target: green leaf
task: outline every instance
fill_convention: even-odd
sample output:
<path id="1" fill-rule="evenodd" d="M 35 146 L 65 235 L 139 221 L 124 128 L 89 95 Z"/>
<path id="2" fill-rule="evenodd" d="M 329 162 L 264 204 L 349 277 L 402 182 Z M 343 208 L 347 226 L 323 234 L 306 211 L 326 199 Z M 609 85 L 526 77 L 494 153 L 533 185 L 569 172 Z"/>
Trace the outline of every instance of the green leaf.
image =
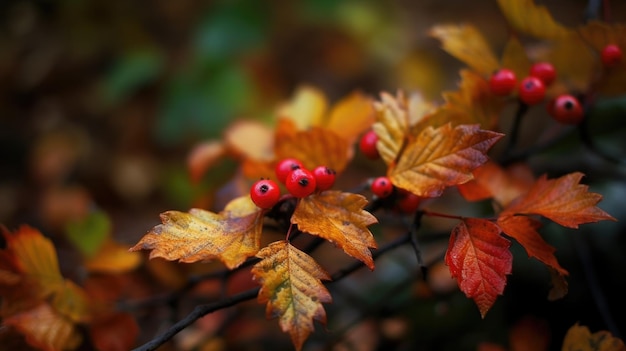
<path id="1" fill-rule="evenodd" d="M 110 234 L 111 230 L 111 223 L 108 215 L 102 211 L 93 211 L 86 217 L 80 220 L 69 222 L 65 229 L 65 233 L 68 240 L 84 255 L 88 257 L 91 257 L 97 253 L 101 246 Z"/>

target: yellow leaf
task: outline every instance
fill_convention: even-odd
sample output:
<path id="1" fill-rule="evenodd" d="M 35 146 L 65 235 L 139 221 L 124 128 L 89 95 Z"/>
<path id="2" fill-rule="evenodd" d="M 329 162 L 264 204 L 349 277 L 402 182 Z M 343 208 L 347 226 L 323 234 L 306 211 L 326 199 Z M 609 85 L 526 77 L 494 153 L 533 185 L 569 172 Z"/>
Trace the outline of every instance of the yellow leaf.
<path id="1" fill-rule="evenodd" d="M 395 166 L 388 168 L 388 175 L 395 186 L 402 188 L 422 197 L 433 197 L 440 196 L 445 187 L 461 184 L 472 179 L 472 171 L 488 160 L 486 153 L 496 141 L 503 136 L 499 133 L 479 129 L 479 125 L 460 125 L 453 128 L 450 123 L 436 129 L 431 127 L 425 128 L 414 141 L 408 144 L 400 156 Z"/>
<path id="2" fill-rule="evenodd" d="M 326 191 L 321 193 L 309 196 L 300 200 L 292 216 L 292 223 L 297 224 L 300 230 L 316 235 L 328 240 L 341 248 L 349 255 L 364 262 L 370 269 L 374 269 L 374 263 L 369 248 L 376 248 L 377 246 L 372 234 L 366 227 L 377 222 L 377 218 L 362 208 L 367 204 L 367 199 L 361 195 L 336 191 Z"/>
<path id="3" fill-rule="evenodd" d="M 532 63 L 528 57 L 524 47 L 517 36 L 511 36 L 507 42 L 504 48 L 501 60 L 501 66 L 513 71 L 518 79 L 521 79 L 529 74 Z"/>
<path id="4" fill-rule="evenodd" d="M 277 241 L 260 250 L 256 256 L 263 259 L 252 268 L 252 273 L 261 285 L 258 297 L 259 303 L 267 303 L 266 312 L 268 318 L 279 317 L 279 323 L 282 330 L 289 333 L 296 350 L 300 350 L 304 342 L 314 329 L 313 319 L 326 323 L 326 314 L 322 304 L 332 302 L 331 295 L 320 280 L 330 280 L 330 276 L 324 270 L 314 259 L 285 241 Z"/>
<path id="5" fill-rule="evenodd" d="M 43 303 L 37 307 L 3 319 L 3 324 L 14 327 L 24 334 L 28 343 L 31 345 L 46 351 L 58 351 L 74 349 L 80 344 L 81 337 L 73 322 L 62 316 L 47 304 Z"/>
<path id="6" fill-rule="evenodd" d="M 377 148 L 381 157 L 388 165 L 394 162 L 396 157 L 407 141 L 412 138 L 411 131 L 411 126 L 420 122 L 434 109 L 434 105 L 424 99 L 422 95 L 418 93 L 412 94 L 408 99 L 402 91 L 398 91 L 396 97 L 386 92 L 381 92 L 381 100 L 374 103 L 377 122 L 372 126 L 379 139 Z"/>
<path id="7" fill-rule="evenodd" d="M 278 160 L 291 157 L 299 159 L 307 169 L 312 169 L 318 166 L 323 165 L 340 172 L 344 170 L 350 158 L 350 145 L 346 140 L 327 128 L 321 127 L 312 127 L 303 131 L 296 130 L 291 122 L 283 119 L 279 123 L 275 138 L 275 152 Z"/>
<path id="8" fill-rule="evenodd" d="M 188 263 L 215 259 L 219 259 L 230 269 L 236 268 L 247 258 L 256 254 L 260 247 L 260 239 L 263 222 L 263 215 L 261 210 L 254 205 L 248 195 L 231 201 L 221 213 L 217 214 L 200 209 L 192 209 L 187 213 L 176 211 L 168 211 L 161 214 L 162 224 L 156 226 L 148 233 L 134 246 L 129 250 L 134 251 L 143 249 L 152 250 L 149 258 L 160 257 L 170 260 L 177 260 Z"/>
<path id="9" fill-rule="evenodd" d="M 555 39 L 564 37 L 568 35 L 570 30 L 555 21 L 548 10 L 545 6 L 538 6 L 534 4 L 533 0 L 498 0 L 499 6 L 503 14 L 513 28 L 525 34 L 544 39 Z"/>
<path id="10" fill-rule="evenodd" d="M 370 98 L 359 92 L 353 92 L 333 105 L 328 119 L 324 125 L 339 136 L 346 140 L 351 144 L 357 137 L 371 126 L 374 121 L 374 113 L 373 104 Z"/>
<path id="11" fill-rule="evenodd" d="M 430 30 L 430 34 L 442 42 L 443 49 L 453 56 L 466 64 L 478 73 L 484 76 L 488 76 L 500 66 L 497 59 L 488 43 L 479 31 L 473 25 L 467 24 L 462 25 L 439 25 L 435 26 Z"/>
<path id="12" fill-rule="evenodd" d="M 582 40 L 578 35 L 571 34 L 559 40 L 555 40 L 552 44 L 550 48 L 542 59 L 552 63 L 558 73 L 558 82 L 564 83 L 568 90 L 578 90 L 583 91 L 587 90 L 596 68 L 597 58 L 589 47 Z"/>
<path id="13" fill-rule="evenodd" d="M 581 326 L 576 324 L 568 330 L 565 336 L 562 348 L 562 351 L 626 351 L 626 347 L 621 339 L 613 336 L 609 331 L 601 331 L 591 334 L 590 330 L 585 326 Z"/>
<path id="14" fill-rule="evenodd" d="M 419 134 L 427 125 L 436 128 L 444 125 L 450 123 L 454 126 L 464 124 L 478 124 L 484 129 L 492 130 L 496 128 L 499 120 L 499 117 L 504 106 L 504 101 L 499 97 L 492 94 L 488 82 L 485 78 L 474 72 L 469 70 L 460 70 L 461 80 L 458 90 L 445 92 L 443 94 L 446 103 L 422 120 L 422 121 L 411 128 L 411 133 L 415 135 Z"/>
<path id="15" fill-rule="evenodd" d="M 253 120 L 242 120 L 234 123 L 229 126 L 224 133 L 224 141 L 227 146 L 229 151 L 233 152 L 235 155 L 256 160 L 267 161 L 271 161 L 274 155 L 273 153 L 274 137 L 273 130 L 264 124 Z"/>
<path id="16" fill-rule="evenodd" d="M 84 264 L 86 269 L 90 272 L 115 273 L 121 273 L 129 271 L 137 267 L 141 262 L 141 257 L 135 252 L 129 252 L 126 246 L 124 246 L 111 240 L 107 240 L 101 247 L 99 251 L 94 256 L 87 259 Z"/>
<path id="17" fill-rule="evenodd" d="M 290 119 L 296 126 L 297 130 L 304 130 L 311 126 L 317 125 L 321 125 L 327 110 L 327 101 L 325 95 L 318 89 L 314 87 L 306 85 L 302 85 L 297 90 L 291 100 L 278 108 L 277 116 L 282 119 Z"/>

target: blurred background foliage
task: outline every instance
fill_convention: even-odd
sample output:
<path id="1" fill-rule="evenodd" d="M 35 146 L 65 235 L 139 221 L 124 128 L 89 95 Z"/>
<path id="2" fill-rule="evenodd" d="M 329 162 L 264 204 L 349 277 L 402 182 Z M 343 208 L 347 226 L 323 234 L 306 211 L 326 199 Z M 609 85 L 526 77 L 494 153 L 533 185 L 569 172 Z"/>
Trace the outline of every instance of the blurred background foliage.
<path id="1" fill-rule="evenodd" d="M 196 143 L 220 137 L 225 126 L 240 117 L 270 121 L 277 105 L 288 98 L 301 83 L 319 87 L 333 102 L 356 89 L 376 97 L 381 90 L 418 89 L 428 98 L 439 100 L 441 91 L 455 88 L 461 64 L 439 49 L 439 43 L 427 35 L 429 27 L 440 22 L 473 22 L 499 51 L 510 34 L 495 1 L 327 0 L 274 1 L 128 0 L 4 0 L 0 2 L 0 222 L 11 229 L 24 222 L 38 227 L 58 242 L 62 268 L 71 277 L 81 280 L 75 258 L 65 244 L 89 254 L 109 232 L 122 243 L 133 243 L 158 221 L 158 213 L 171 209 L 185 210 L 193 205 L 213 209 L 214 192 L 228 181 L 236 164 L 224 160 L 199 183 L 191 183 L 186 167 L 187 154 Z M 602 289 L 611 303 L 620 303 L 625 284 L 615 280 L 623 265 L 624 225 L 607 223 L 577 232 L 549 227 L 548 241 L 558 247 L 559 261 L 570 270 L 570 295 L 560 302 L 546 302 L 548 274 L 518 250 L 513 275 L 502 299 L 482 323 L 472 302 L 444 283 L 440 290 L 418 282 L 412 251 L 400 252 L 371 277 L 362 272 L 332 288 L 335 303 L 328 307 L 330 336 L 325 332 L 312 336 L 312 346 L 341 344 L 335 349 L 416 349 L 475 349 L 478 342 L 487 340 L 506 345 L 510 326 L 531 315 L 530 330 L 552 330 L 551 345 L 559 345 L 565 329 L 580 320 L 596 330 L 608 328 L 598 311 L 579 255 L 595 262 Z M 231 329 L 221 330 L 206 321 L 184 335 L 191 340 L 204 339 L 206 345 L 222 344 L 207 337 L 213 331 L 248 342 L 262 338 L 267 346 L 290 347 L 286 335 L 278 334 L 276 323 L 270 322 L 273 333 L 264 334 L 262 327 L 248 325 L 243 318 L 232 324 L 233 316 L 219 312 L 212 319 L 231 322 Z M 618 219 L 623 218 L 624 172 L 616 166 L 590 162 L 581 165 L 607 199 L 599 205 Z M 548 6 L 556 19 L 569 26 L 583 22 L 586 0 L 536 1 Z M 606 114 L 609 122 L 597 127 L 605 133 L 616 131 L 606 125 L 621 124 L 626 104 L 623 97 L 603 103 L 594 113 Z M 181 286 L 180 274 L 205 269 L 172 267 L 157 261 L 148 271 L 160 277 L 162 286 Z M 146 341 L 160 329 L 153 316 L 142 316 L 140 341 Z M 612 1 L 612 19 L 626 21 L 626 4 Z M 264 320 L 261 307 L 238 313 L 258 321 Z M 622 134 L 606 145 L 624 156 Z M 567 156 L 579 151 L 574 146 L 556 155 L 567 155 L 552 167 L 567 165 Z M 134 282 L 132 296 L 153 293 Z M 626 331 L 624 316 L 615 314 L 616 324 Z M 432 262 L 441 257 L 442 247 L 434 246 Z"/>

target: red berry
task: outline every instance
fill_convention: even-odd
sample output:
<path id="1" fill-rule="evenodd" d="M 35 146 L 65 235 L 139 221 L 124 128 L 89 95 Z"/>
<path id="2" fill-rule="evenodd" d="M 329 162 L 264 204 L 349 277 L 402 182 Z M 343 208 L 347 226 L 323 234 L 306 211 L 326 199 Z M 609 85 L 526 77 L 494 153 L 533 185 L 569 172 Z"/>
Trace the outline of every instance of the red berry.
<path id="1" fill-rule="evenodd" d="M 491 92 L 496 95 L 501 96 L 505 96 L 510 94 L 514 91 L 517 81 L 515 74 L 511 69 L 502 68 L 492 74 L 489 81 L 490 87 Z"/>
<path id="2" fill-rule="evenodd" d="M 390 195 L 393 191 L 393 185 L 388 177 L 382 176 L 377 178 L 373 181 L 371 186 L 371 190 L 376 197 L 384 198 Z"/>
<path id="3" fill-rule="evenodd" d="M 281 183 L 285 183 L 287 177 L 289 173 L 296 169 L 300 168 L 304 168 L 302 163 L 298 160 L 294 158 L 287 158 L 280 161 L 275 167 L 275 171 L 277 178 Z"/>
<path id="4" fill-rule="evenodd" d="M 520 82 L 519 89 L 519 97 L 522 102 L 528 105 L 532 105 L 540 103 L 544 99 L 545 95 L 545 85 L 539 78 L 530 76 L 525 78 Z"/>
<path id="5" fill-rule="evenodd" d="M 261 179 L 253 184 L 250 189 L 250 195 L 253 202 L 260 208 L 264 209 L 268 209 L 274 206 L 278 201 L 280 197 L 280 189 L 277 183 L 271 180 L 265 179 Z"/>
<path id="6" fill-rule="evenodd" d="M 303 168 L 298 168 L 289 173 L 285 182 L 285 185 L 288 191 L 295 197 L 301 198 L 307 196 L 311 194 L 315 191 L 316 187 L 316 180 L 313 174 L 309 171 Z"/>
<path id="7" fill-rule="evenodd" d="M 378 139 L 378 135 L 372 130 L 370 130 L 362 136 L 360 140 L 359 147 L 360 151 L 369 159 L 375 160 L 379 158 L 380 156 L 376 146 Z"/>
<path id="8" fill-rule="evenodd" d="M 326 190 L 330 188 L 334 185 L 336 177 L 336 172 L 333 170 L 325 166 L 317 166 L 312 172 L 316 182 L 316 186 L 317 190 L 321 191 Z"/>
<path id="9" fill-rule="evenodd" d="M 566 124 L 579 124 L 582 120 L 584 116 L 584 112 L 580 102 L 573 96 L 566 93 L 555 98 L 548 106 L 552 106 L 547 110 L 556 121 Z"/>
<path id="10" fill-rule="evenodd" d="M 413 193 L 406 191 L 402 191 L 397 201 L 397 205 L 400 210 L 405 213 L 411 213 L 415 212 L 418 208 L 420 204 L 421 198 Z"/>
<path id="11" fill-rule="evenodd" d="M 601 58 L 602 62 L 605 67 L 613 67 L 619 64 L 622 59 L 622 51 L 620 47 L 614 44 L 609 44 L 603 48 L 601 54 Z"/>
<path id="12" fill-rule="evenodd" d="M 540 62 L 533 64 L 530 70 L 529 75 L 540 79 L 544 84 L 544 86 L 549 86 L 555 80 L 556 76 L 556 71 L 554 67 L 551 63 L 547 62 Z"/>

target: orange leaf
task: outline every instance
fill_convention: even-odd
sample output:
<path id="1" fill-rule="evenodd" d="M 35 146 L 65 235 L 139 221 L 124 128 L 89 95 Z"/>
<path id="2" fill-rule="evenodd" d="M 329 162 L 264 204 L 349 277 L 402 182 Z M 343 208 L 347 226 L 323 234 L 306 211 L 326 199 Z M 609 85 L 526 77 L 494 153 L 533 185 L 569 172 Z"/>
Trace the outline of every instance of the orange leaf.
<path id="1" fill-rule="evenodd" d="M 626 351 L 626 347 L 621 339 L 613 336 L 609 331 L 601 331 L 591 334 L 590 330 L 585 326 L 581 326 L 576 324 L 570 328 L 566 334 L 563 342 L 562 351 Z"/>
<path id="2" fill-rule="evenodd" d="M 595 206 L 602 198 L 600 194 L 588 192 L 588 185 L 578 184 L 584 175 L 579 172 L 574 172 L 555 179 L 548 180 L 546 175 L 541 176 L 535 183 L 528 193 L 516 199 L 502 212 L 500 216 L 512 216 L 516 214 L 534 214 L 543 216 L 566 227 L 577 228 L 579 224 L 595 222 L 602 220 L 616 220 L 612 216 Z"/>
<path id="3" fill-rule="evenodd" d="M 274 156 L 273 152 L 274 138 L 273 130 L 264 124 L 253 120 L 242 120 L 234 123 L 229 126 L 224 133 L 224 141 L 229 151 L 233 152 L 236 156 L 241 156 L 247 159 L 251 159 L 263 161 L 271 161 Z"/>
<path id="4" fill-rule="evenodd" d="M 369 248 L 376 248 L 377 246 L 372 234 L 366 227 L 377 222 L 376 218 L 362 208 L 367 204 L 367 199 L 361 195 L 336 191 L 324 191 L 324 192 L 301 199 L 292 216 L 292 223 L 297 224 L 299 229 L 305 232 L 322 237 L 337 245 L 349 255 L 365 263 L 370 269 L 374 269 L 374 263 Z"/>
<path id="5" fill-rule="evenodd" d="M 417 138 L 407 145 L 398 160 L 396 165 L 388 167 L 388 175 L 395 186 L 402 188 L 422 197 L 433 197 L 440 196 L 445 187 L 461 184 L 472 179 L 472 171 L 488 160 L 486 153 L 494 143 L 503 136 L 499 133 L 479 129 L 479 125 L 460 125 L 453 128 L 450 123 L 436 129 L 429 127 L 423 130 Z"/>
<path id="6" fill-rule="evenodd" d="M 494 130 L 497 126 L 500 114 L 504 106 L 504 102 L 501 97 L 496 96 L 492 94 L 488 81 L 477 73 L 469 70 L 460 70 L 461 80 L 458 91 L 449 91 L 442 93 L 446 103 L 426 118 L 419 124 L 412 128 L 412 133 L 416 134 L 428 125 L 436 128 L 451 122 L 454 126 L 462 124 L 479 124 L 483 129 Z"/>
<path id="7" fill-rule="evenodd" d="M 555 248 L 546 243 L 537 231 L 541 224 L 540 222 L 531 218 L 523 216 L 500 216 L 497 222 L 503 232 L 517 241 L 523 246 L 529 256 L 537 259 L 549 267 L 553 268 L 561 275 L 565 276 L 569 273 L 560 266 L 554 254 Z"/>
<path id="8" fill-rule="evenodd" d="M 451 275 L 457 279 L 460 289 L 470 298 L 474 299 L 483 318 L 494 303 L 498 295 L 502 294 L 506 283 L 506 275 L 511 273 L 512 265 L 512 255 L 509 250 L 510 242 L 501 236 L 499 227 L 488 220 L 467 218 L 453 229 L 450 239 L 449 246 L 445 256 L 445 262 L 450 268 Z"/>
<path id="9" fill-rule="evenodd" d="M 528 191 L 534 182 L 534 177 L 530 168 L 525 164 L 516 164 L 504 169 L 494 162 L 489 161 L 473 171 L 474 179 L 457 187 L 464 198 L 469 201 L 475 201 L 492 198 L 501 206 L 506 206 L 514 199 Z"/>
<path id="10" fill-rule="evenodd" d="M 129 271 L 138 266 L 141 262 L 141 257 L 135 252 L 129 252 L 126 246 L 115 242 L 112 240 L 106 240 L 97 253 L 94 256 L 87 259 L 84 264 L 86 269 L 90 272 L 115 273 L 121 273 Z"/>
<path id="11" fill-rule="evenodd" d="M 279 122 L 275 137 L 275 152 L 278 160 L 291 157 L 299 159 L 307 168 L 312 169 L 320 165 L 324 165 L 338 172 L 343 171 L 349 160 L 351 150 L 347 141 L 329 129 L 321 127 L 312 127 L 306 130 L 302 131 L 297 130 L 291 121 L 282 118 Z"/>
<path id="12" fill-rule="evenodd" d="M 58 351 L 72 349 L 76 348 L 81 341 L 81 337 L 73 322 L 64 317 L 58 313 L 45 302 L 35 308 L 25 311 L 19 313 L 3 319 L 3 324 L 17 328 L 25 336 L 28 343 L 43 350 L 50 351 Z"/>
<path id="13" fill-rule="evenodd" d="M 134 251 L 143 249 L 152 250 L 149 258 L 160 257 L 170 260 L 177 260 L 188 263 L 206 260 L 219 259 L 230 269 L 236 268 L 247 258 L 256 254 L 260 247 L 260 239 L 263 222 L 262 211 L 253 204 L 248 195 L 231 201 L 221 213 L 217 214 L 199 209 L 192 209 L 187 213 L 176 211 L 168 211 L 161 214 L 162 224 L 156 226 L 148 233 L 134 246 L 129 250 Z"/>
<path id="14" fill-rule="evenodd" d="M 393 163 L 409 137 L 409 129 L 410 125 L 408 107 L 408 101 L 402 92 L 398 92 L 397 97 L 394 98 L 390 93 L 381 92 L 381 102 L 375 102 L 374 105 L 377 115 L 377 122 L 373 125 L 373 129 L 378 137 L 377 148 L 381 157 L 388 166 Z"/>
<path id="15" fill-rule="evenodd" d="M 515 73 L 516 77 L 521 78 L 527 76 L 530 70 L 532 63 L 527 54 L 523 45 L 517 36 L 511 36 L 504 47 L 501 60 L 501 66 L 511 70 Z"/>
<path id="16" fill-rule="evenodd" d="M 567 28 L 555 21 L 548 10 L 545 6 L 538 6 L 534 4 L 533 0 L 498 0 L 499 6 L 503 14 L 513 28 L 521 32 L 538 38 L 547 39 L 555 39 L 567 36 L 570 32 Z"/>
<path id="17" fill-rule="evenodd" d="M 438 39 L 442 42 L 443 49 L 453 56 L 466 64 L 478 73 L 484 76 L 488 76 L 499 67 L 499 63 L 490 46 L 478 29 L 472 25 L 467 24 L 461 25 L 438 25 L 431 28 L 430 35 Z"/>
<path id="18" fill-rule="evenodd" d="M 330 112 L 328 119 L 324 125 L 331 130 L 344 139 L 350 144 L 362 133 L 370 127 L 374 121 L 374 111 L 372 101 L 360 92 L 354 92 L 334 104 Z"/>
<path id="19" fill-rule="evenodd" d="M 225 147 L 221 141 L 207 141 L 195 146 L 188 155 L 187 160 L 187 168 L 189 172 L 191 180 L 194 182 L 198 182 L 209 168 L 221 160 L 225 153 Z"/>
<path id="20" fill-rule="evenodd" d="M 296 349 L 300 350 L 304 342 L 314 329 L 313 320 L 317 320 L 326 323 L 326 314 L 322 304 L 332 302 L 331 295 L 320 280 L 329 280 L 330 276 L 317 264 L 313 258 L 296 248 L 286 241 L 277 241 L 260 250 L 256 256 L 263 259 L 252 268 L 252 273 L 261 285 L 258 297 L 259 303 L 267 303 L 266 312 L 268 318 L 279 317 L 279 323 L 282 330 L 289 333 Z"/>

